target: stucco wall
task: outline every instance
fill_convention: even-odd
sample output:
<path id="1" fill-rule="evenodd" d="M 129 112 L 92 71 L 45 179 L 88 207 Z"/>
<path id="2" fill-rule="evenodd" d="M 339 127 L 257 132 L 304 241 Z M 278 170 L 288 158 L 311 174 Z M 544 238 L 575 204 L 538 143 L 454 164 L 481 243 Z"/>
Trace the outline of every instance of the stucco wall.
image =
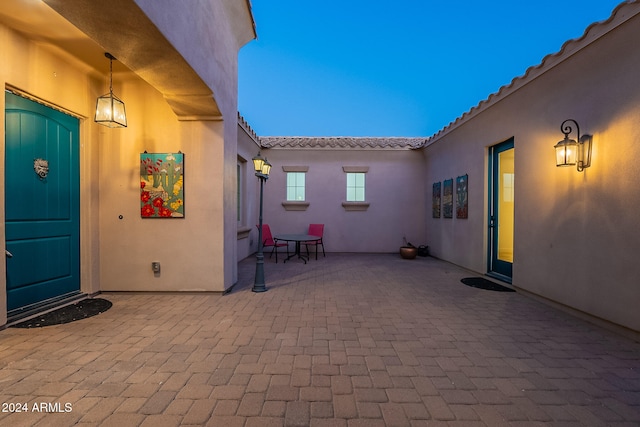
<path id="1" fill-rule="evenodd" d="M 263 149 L 263 155 L 267 157 L 272 166 L 270 177 L 265 186 L 264 222 L 269 224 L 273 233 L 306 233 L 310 223 L 325 223 L 324 248 L 329 252 L 396 252 L 403 243 L 403 237 L 415 245 L 429 244 L 429 239 L 425 232 L 425 195 L 426 187 L 423 175 L 422 157 L 418 151 L 411 150 L 311 149 L 279 149 Z M 286 197 L 286 175 L 282 166 L 310 166 L 306 175 L 306 200 L 310 203 L 306 211 L 287 211 L 282 204 Z M 366 211 L 346 211 L 342 204 L 346 199 L 346 175 L 343 171 L 343 166 L 367 166 L 365 198 L 370 205 Z"/>
<path id="2" fill-rule="evenodd" d="M 134 0 L 203 80 L 212 90 L 219 108 L 226 120 L 233 121 L 235 130 L 235 120 L 237 112 L 237 53 L 240 48 L 254 37 L 250 14 L 245 0 L 219 0 L 198 2 L 196 7 L 185 7 L 184 3 L 171 0 Z"/>
<path id="3" fill-rule="evenodd" d="M 171 291 L 186 290 L 224 291 L 225 287 L 223 272 L 223 224 L 224 208 L 222 196 L 223 174 L 223 122 L 180 122 L 175 116 L 160 94 L 143 82 L 133 78 L 115 89 L 123 100 L 131 100 L 127 103 L 128 129 L 101 129 L 100 162 L 100 214 L 101 290 Z M 180 151 L 184 154 L 184 205 L 185 217 L 181 219 L 142 219 L 140 213 L 140 153 L 145 151 L 152 153 L 174 153 Z M 161 273 L 155 276 L 151 269 L 151 261 L 161 262 Z"/>
<path id="4" fill-rule="evenodd" d="M 18 89 L 80 117 L 80 132 L 81 136 L 80 153 L 80 203 L 81 271 L 81 291 L 91 294 L 99 290 L 98 210 L 97 172 L 98 152 L 97 146 L 98 134 L 97 126 L 85 118 L 92 117 L 96 97 L 104 90 L 102 83 L 92 78 L 84 65 L 77 62 L 71 57 L 56 54 L 38 44 L 31 42 L 12 30 L 0 25 L 0 61 L 3 65 L 0 69 L 0 84 L 2 88 L 9 87 Z M 2 262 L 0 269 L 0 325 L 6 323 L 6 264 Z M 0 174 L 0 219 L 4 225 L 5 218 L 4 174 Z M 0 164 L 5 165 L 4 136 L 1 140 L 0 155 Z M 5 231 L 4 226 L 0 228 L 0 245 L 5 246 Z M 0 98 L 0 108 L 4 117 L 5 99 L 4 93 Z M 0 123 L 0 134 L 4 135 L 4 118 Z"/>
<path id="5" fill-rule="evenodd" d="M 236 110 L 238 37 L 226 22 L 217 32 L 228 32 L 214 56 L 207 56 L 207 62 L 212 60 L 226 73 L 215 77 L 215 88 L 226 95 L 219 103 L 224 116 L 217 120 L 178 119 L 161 93 L 133 74 L 114 75 L 114 91 L 126 104 L 129 127 L 125 129 L 108 129 L 93 123 L 96 96 L 104 94 L 106 78 L 71 55 L 28 39 L 0 24 L 0 82 L 67 111 L 80 118 L 81 290 L 89 294 L 106 290 L 174 291 L 181 290 L 224 291 L 237 280 L 235 164 L 237 157 L 237 127 Z M 140 216 L 139 153 L 144 152 L 171 152 L 181 150 L 185 155 L 185 218 L 172 220 L 143 220 Z M 5 266 L 2 262 L 0 275 L 0 324 L 6 323 L 6 283 Z M 4 220 L 4 175 L 0 179 L 0 219 Z M 161 275 L 153 275 L 150 261 L 161 261 Z M 0 244 L 4 245 L 4 227 L 0 227 Z M 216 20 L 222 22 L 230 17 L 218 13 Z M 0 159 L 4 164 L 4 142 L 3 138 Z M 4 112 L 4 96 L 1 96 L 0 107 Z M 212 81 L 213 76 L 205 76 L 203 80 Z M 4 135 L 4 119 L 0 128 Z"/>
<path id="6" fill-rule="evenodd" d="M 640 201 L 634 170 L 640 150 L 640 88 L 636 82 L 640 69 L 640 52 L 633 46 L 640 36 L 640 18 L 636 16 L 626 23 L 597 28 L 580 42 L 569 44 L 563 51 L 526 79 L 526 84 L 504 96 L 440 135 L 425 149 L 426 177 L 429 184 L 465 173 L 469 174 L 469 220 L 427 219 L 427 232 L 432 238 L 432 254 L 481 273 L 487 270 L 487 148 L 514 136 L 515 143 L 515 228 L 513 285 L 551 300 L 638 331 L 640 327 L 640 315 L 637 310 L 640 292 L 637 282 L 640 266 L 633 258 L 640 249 L 640 229 L 637 217 Z M 575 168 L 556 168 L 553 145 L 564 137 L 559 128 L 562 121 L 569 118 L 577 120 L 583 133 L 594 134 L 593 165 L 580 174 Z"/>
<path id="7" fill-rule="evenodd" d="M 237 258 L 239 261 L 249 256 L 257 251 L 258 231 L 254 224 L 258 224 L 259 204 L 259 181 L 255 174 L 253 166 L 252 159 L 259 151 L 259 147 L 257 141 L 257 136 L 247 126 L 245 122 L 241 119 L 245 126 L 238 124 L 238 161 L 240 165 L 240 185 L 241 187 L 239 192 L 241 200 L 240 209 L 240 219 L 238 222 L 237 243 L 238 241 L 237 253 Z"/>
<path id="8" fill-rule="evenodd" d="M 222 291 L 234 283 L 223 275 L 224 249 L 224 201 L 222 197 L 224 181 L 223 121 L 200 122 L 194 121 L 180 122 L 159 93 L 136 77 L 115 78 L 114 92 L 126 102 L 129 127 L 125 129 L 109 129 L 92 123 L 96 97 L 104 92 L 104 79 L 95 79 L 81 64 L 54 54 L 8 30 L 2 29 L 2 52 L 6 52 L 8 67 L 3 67 L 3 81 L 43 100 L 62 107 L 82 117 L 81 122 L 81 285 L 84 292 L 92 293 L 102 290 L 199 290 Z M 173 220 L 142 220 L 139 211 L 139 154 L 146 150 L 150 152 L 165 152 L 182 151 L 185 155 L 186 168 L 185 183 L 186 218 Z M 150 261 L 161 261 L 162 273 L 157 277 L 151 272 Z"/>
<path id="9" fill-rule="evenodd" d="M 138 5 L 179 52 L 213 92 L 216 102 L 225 122 L 222 155 L 224 161 L 217 166 L 223 170 L 221 176 L 224 208 L 222 245 L 224 245 L 224 283 L 227 288 L 237 281 L 236 190 L 235 192 L 237 147 L 237 56 L 238 50 L 255 36 L 252 19 L 247 2 L 241 1 L 225 0 L 198 2 L 197 7 L 185 7 L 182 3 L 169 0 L 135 0 Z"/>

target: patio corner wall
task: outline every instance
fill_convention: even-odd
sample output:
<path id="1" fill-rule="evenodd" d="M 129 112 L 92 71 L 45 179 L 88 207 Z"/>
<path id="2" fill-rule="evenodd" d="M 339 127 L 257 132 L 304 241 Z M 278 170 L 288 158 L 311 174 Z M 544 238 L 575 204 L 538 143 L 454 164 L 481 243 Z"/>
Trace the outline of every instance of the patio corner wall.
<path id="1" fill-rule="evenodd" d="M 256 227 L 259 213 L 259 181 L 255 174 L 252 159 L 260 150 L 258 137 L 243 118 L 239 116 L 238 121 L 237 170 L 238 176 L 237 182 L 239 186 L 237 193 L 239 199 L 237 217 L 237 261 L 243 260 L 258 250 L 258 231 Z"/>
<path id="2" fill-rule="evenodd" d="M 189 61 L 180 63 L 188 76 L 172 75 L 163 67 L 151 62 L 137 72 L 122 71 L 114 74 L 113 91 L 126 103 L 128 128 L 109 129 L 93 123 L 96 98 L 104 93 L 107 76 L 86 61 L 85 52 L 74 50 L 76 46 L 95 50 L 91 54 L 103 58 L 103 47 L 110 44 L 120 46 L 111 35 L 94 28 L 82 31 L 73 23 L 73 32 L 80 42 L 73 44 L 53 38 L 45 40 L 11 28 L 11 20 L 0 20 L 0 53 L 4 66 L 0 68 L 0 83 L 53 107 L 69 112 L 80 119 L 80 258 L 81 292 L 89 294 L 107 290 L 128 291 L 224 291 L 237 281 L 236 217 L 235 186 L 237 155 L 237 50 L 254 36 L 248 3 L 217 0 L 186 9 L 177 3 L 169 18 L 156 15 L 169 11 L 164 3 L 140 2 L 165 35 L 184 48 L 180 54 Z M 143 219 L 140 210 L 140 153 L 145 152 L 181 152 L 185 154 L 185 219 Z M 51 22 L 71 24 L 67 11 L 82 24 L 96 24 L 94 8 L 112 7 L 104 3 L 79 0 L 75 2 L 51 2 L 62 9 L 55 12 L 42 2 L 33 3 L 41 13 L 33 19 L 56 18 Z M 139 58 L 154 50 L 171 46 L 165 39 L 133 40 L 142 31 L 116 32 L 117 37 L 124 37 L 124 52 L 108 49 L 116 58 Z M 4 264 L 0 269 L 0 326 L 6 323 L 6 278 Z M 139 5 L 131 0 L 123 0 L 114 13 L 140 12 Z M 153 275 L 151 261 L 161 261 L 161 275 Z M 4 207 L 4 176 L 0 176 L 0 206 Z M 169 82 L 185 92 L 163 93 Z M 217 114 L 197 115 L 200 100 L 209 114 L 213 109 Z M 146 20 L 144 30 L 152 33 L 158 30 Z M 176 109 L 185 105 L 192 107 L 190 115 Z M 0 230 L 0 245 L 6 243 L 3 226 Z M 4 163 L 4 142 L 3 138 L 0 158 Z M 195 86 L 200 91 L 195 95 L 188 90 Z M 192 43 L 193 38 L 208 42 Z M 32 17 L 22 14 L 26 23 Z M 4 222 L 4 211 L 1 207 L 0 216 Z M 4 95 L 0 104 L 4 113 Z M 0 132 L 4 135 L 4 119 Z M 156 86 L 148 81 L 163 83 Z"/>
<path id="3" fill-rule="evenodd" d="M 264 222 L 269 224 L 273 233 L 306 233 L 310 223 L 325 223 L 324 242 L 327 252 L 391 253 L 398 251 L 403 242 L 403 237 L 415 245 L 428 243 L 428 237 L 425 232 L 425 213 L 424 194 L 426 190 L 423 174 L 422 156 L 418 150 L 402 149 L 397 150 L 341 148 L 334 149 L 326 148 L 309 149 L 299 148 L 270 148 L 263 151 L 272 165 L 270 177 L 265 186 L 265 203 Z M 309 166 L 306 175 L 306 208 L 302 210 L 287 209 L 283 204 L 286 200 L 286 174 L 282 167 Z M 369 205 L 363 210 L 350 210 L 342 205 L 346 200 L 346 181 L 345 166 L 366 167 L 365 202 Z"/>
<path id="4" fill-rule="evenodd" d="M 635 331 L 640 331 L 640 314 L 638 310 L 640 265 L 635 258 L 640 251 L 640 230 L 637 213 L 640 208 L 640 193 L 637 188 L 636 157 L 640 156 L 640 86 L 636 83 L 640 69 L 640 51 L 635 47 L 640 36 L 640 4 L 619 5 L 610 20 L 590 27 L 582 38 L 566 43 L 560 52 L 545 58 L 542 64 L 528 70 L 524 77 L 517 79 L 435 136 L 424 150 L 427 183 L 436 182 L 465 173 L 469 174 L 469 220 L 428 218 L 427 228 L 433 255 L 483 274 L 487 271 L 487 148 L 513 137 L 515 144 L 515 222 L 513 283 L 516 287 L 549 300 Z M 592 166 L 583 172 L 576 171 L 575 167 L 557 168 L 553 145 L 564 137 L 559 128 L 562 121 L 569 118 L 578 120 L 582 133 L 594 134 Z"/>

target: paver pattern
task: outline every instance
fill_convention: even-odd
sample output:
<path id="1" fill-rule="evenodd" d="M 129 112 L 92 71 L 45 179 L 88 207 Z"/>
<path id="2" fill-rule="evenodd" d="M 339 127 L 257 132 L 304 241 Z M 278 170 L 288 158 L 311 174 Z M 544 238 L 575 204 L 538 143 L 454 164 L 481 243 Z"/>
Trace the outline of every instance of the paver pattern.
<path id="1" fill-rule="evenodd" d="M 464 286 L 459 280 L 474 274 L 433 258 L 402 259 L 396 254 L 329 254 L 305 265 L 299 261 L 276 264 L 267 258 L 265 265 L 268 293 L 251 293 L 255 263 L 253 257 L 239 263 L 239 283 L 227 296 L 210 294 L 108 293 L 100 296 L 113 302 L 113 307 L 101 315 L 68 324 L 36 329 L 7 328 L 0 333 L 0 410 L 15 410 L 18 403 L 28 412 L 0 412 L 1 426 L 179 426 L 367 426 L 640 426 L 640 343 L 584 321 L 518 293 L 491 292 Z"/>

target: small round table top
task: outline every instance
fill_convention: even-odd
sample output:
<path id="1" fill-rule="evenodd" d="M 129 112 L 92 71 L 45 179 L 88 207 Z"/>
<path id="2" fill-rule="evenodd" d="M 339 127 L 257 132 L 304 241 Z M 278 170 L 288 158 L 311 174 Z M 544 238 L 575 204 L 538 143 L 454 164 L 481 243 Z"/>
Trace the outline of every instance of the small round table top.
<path id="1" fill-rule="evenodd" d="M 321 237 L 313 235 L 305 234 L 281 234 L 274 237 L 276 240 L 291 241 L 314 241 L 319 240 L 322 238 Z"/>

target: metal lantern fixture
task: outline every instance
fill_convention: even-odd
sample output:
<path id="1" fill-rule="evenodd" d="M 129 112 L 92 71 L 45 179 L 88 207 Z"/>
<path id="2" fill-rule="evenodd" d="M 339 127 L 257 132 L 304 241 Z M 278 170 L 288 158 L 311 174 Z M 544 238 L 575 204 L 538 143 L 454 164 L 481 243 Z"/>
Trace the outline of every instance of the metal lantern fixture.
<path id="1" fill-rule="evenodd" d="M 267 291 L 265 284 L 263 244 L 264 245 L 262 233 L 263 221 L 263 188 L 264 182 L 268 179 L 271 167 L 271 165 L 266 158 L 263 158 L 259 152 L 252 160 L 254 165 L 255 175 L 259 178 L 260 184 L 259 220 L 258 231 L 259 229 L 258 250 L 256 257 L 256 271 L 254 283 L 252 290 L 254 292 L 263 292 Z"/>
<path id="2" fill-rule="evenodd" d="M 578 171 L 582 172 L 586 168 L 590 166 L 593 135 L 586 135 L 580 136 L 580 131 L 578 123 L 572 119 L 568 119 L 561 123 L 561 131 L 564 135 L 564 139 L 558 142 L 554 147 L 556 151 L 556 164 L 558 167 L 563 166 L 571 166 L 576 165 Z M 573 128 L 567 123 L 572 122 L 575 126 L 578 140 L 570 139 L 569 135 L 573 132 Z"/>
<path id="3" fill-rule="evenodd" d="M 268 179 L 269 173 L 270 173 L 271 165 L 266 158 L 262 158 L 261 154 L 259 153 L 252 159 L 254 166 L 254 170 L 256 171 L 256 175 L 260 178 Z"/>
<path id="4" fill-rule="evenodd" d="M 113 92 L 112 81 L 112 62 L 115 58 L 109 53 L 105 51 L 105 56 L 110 60 L 109 83 L 109 93 L 108 93 L 97 98 L 96 111 L 94 121 L 100 124 L 111 128 L 122 127 L 127 127 L 127 122 L 124 102 L 115 96 Z"/>

